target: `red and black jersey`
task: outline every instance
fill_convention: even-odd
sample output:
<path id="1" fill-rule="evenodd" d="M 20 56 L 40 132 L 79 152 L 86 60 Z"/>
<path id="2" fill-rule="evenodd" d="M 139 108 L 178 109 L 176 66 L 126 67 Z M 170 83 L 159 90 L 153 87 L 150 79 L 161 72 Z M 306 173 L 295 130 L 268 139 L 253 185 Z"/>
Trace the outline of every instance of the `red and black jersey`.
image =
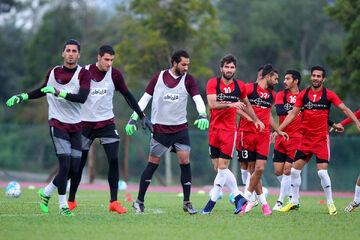
<path id="1" fill-rule="evenodd" d="M 293 109 L 294 106 L 299 93 L 295 94 L 293 94 L 287 90 L 285 90 L 277 93 L 277 95 L 275 103 L 277 115 L 279 116 L 279 124 L 281 125 L 284 120 L 288 114 L 289 111 Z M 295 136 L 300 134 L 300 127 L 302 116 L 302 110 L 297 117 L 282 131 L 286 132 L 286 133 L 291 136 Z"/>
<path id="2" fill-rule="evenodd" d="M 267 134 L 270 132 L 270 116 L 271 108 L 273 104 L 276 95 L 274 91 L 269 88 L 265 90 L 260 87 L 257 83 L 251 83 L 247 84 L 247 88 L 248 98 L 253 108 L 255 113 L 259 120 L 263 122 L 266 128 L 260 133 Z M 256 128 L 253 122 L 251 122 L 244 118 L 240 118 L 239 131 L 250 132 L 256 133 L 260 131 Z"/>
<path id="3" fill-rule="evenodd" d="M 238 102 L 240 99 L 244 99 L 246 96 L 246 87 L 244 83 L 238 80 L 234 80 L 231 84 L 227 85 L 222 81 L 220 77 L 218 78 L 214 78 L 209 80 L 207 84 L 207 95 L 216 94 L 216 101 L 225 103 L 234 102 Z M 236 122 L 236 108 L 227 108 L 225 109 L 210 109 L 210 128 L 224 129 L 229 130 L 236 130 L 237 127 Z"/>
<path id="4" fill-rule="evenodd" d="M 328 135 L 328 126 L 327 122 L 328 120 L 331 103 L 335 105 L 336 107 L 342 103 L 342 102 L 335 93 L 331 91 L 324 87 L 315 93 L 311 88 L 304 89 L 299 95 L 294 106 L 299 107 L 304 109 L 300 132 L 303 134 L 314 136 L 323 136 Z"/>

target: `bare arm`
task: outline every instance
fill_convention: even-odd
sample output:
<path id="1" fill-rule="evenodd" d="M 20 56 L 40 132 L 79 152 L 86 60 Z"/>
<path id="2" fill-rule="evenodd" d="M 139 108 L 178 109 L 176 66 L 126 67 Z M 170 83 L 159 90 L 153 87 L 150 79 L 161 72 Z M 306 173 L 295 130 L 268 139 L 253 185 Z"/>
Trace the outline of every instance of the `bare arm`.
<path id="1" fill-rule="evenodd" d="M 339 106 L 338 104 L 338 108 L 342 110 L 348 118 L 349 118 L 355 123 L 358 130 L 359 132 L 360 130 L 360 123 L 357 118 L 351 110 L 343 103 L 342 102 Z"/>
<path id="2" fill-rule="evenodd" d="M 245 112 L 246 111 L 240 110 L 238 108 L 237 113 L 241 118 L 244 118 L 251 122 L 255 121 Z"/>
<path id="3" fill-rule="evenodd" d="M 210 109 L 214 109 L 218 110 L 222 109 L 231 108 L 243 109 L 243 106 L 244 104 L 240 102 L 233 102 L 229 103 L 216 101 L 216 94 L 208 94 L 207 97 L 208 102 Z"/>
<path id="4" fill-rule="evenodd" d="M 301 110 L 302 109 L 298 107 L 294 107 L 291 111 L 289 111 L 287 116 L 284 120 L 282 124 L 279 126 L 279 130 L 281 131 L 289 125 L 295 118 L 300 112 Z"/>
<path id="5" fill-rule="evenodd" d="M 247 97 L 246 97 L 243 99 L 240 100 L 246 105 L 245 112 L 250 116 L 248 117 L 252 118 L 257 129 L 259 128 L 260 132 L 265 128 L 265 125 L 260 121 L 256 115 L 254 110 Z"/>

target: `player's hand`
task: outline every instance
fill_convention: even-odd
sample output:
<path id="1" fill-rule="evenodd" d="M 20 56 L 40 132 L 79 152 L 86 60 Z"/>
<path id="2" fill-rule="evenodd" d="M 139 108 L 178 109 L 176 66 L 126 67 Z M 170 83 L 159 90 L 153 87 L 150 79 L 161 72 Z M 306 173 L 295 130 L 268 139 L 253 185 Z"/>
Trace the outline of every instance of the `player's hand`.
<path id="1" fill-rule="evenodd" d="M 135 112 L 131 115 L 129 122 L 128 120 L 128 123 L 125 128 L 127 135 L 129 135 L 129 136 L 133 134 L 137 129 L 137 121 L 139 117 Z"/>
<path id="2" fill-rule="evenodd" d="M 9 107 L 13 106 L 16 102 L 18 104 L 28 99 L 28 94 L 24 93 L 16 95 L 15 95 L 10 98 L 6 101 L 6 105 Z"/>
<path id="3" fill-rule="evenodd" d="M 344 128 L 342 124 L 340 123 L 336 123 L 338 124 L 333 124 L 330 130 L 331 133 L 334 129 L 337 133 L 338 132 L 340 133 L 344 132 Z"/>
<path id="4" fill-rule="evenodd" d="M 271 143 L 275 143 L 276 139 L 276 138 L 278 135 L 278 133 L 274 131 L 275 132 L 271 133 L 270 140 Z"/>
<path id="5" fill-rule="evenodd" d="M 197 124 L 197 127 L 201 130 L 207 130 L 205 129 L 209 128 L 209 122 L 205 113 L 200 113 L 200 114 L 197 119 L 194 123 L 195 127 Z"/>
<path id="6" fill-rule="evenodd" d="M 141 120 L 141 124 L 143 129 L 145 130 L 147 128 L 151 131 L 149 132 L 153 132 L 153 129 L 151 121 L 144 115 L 144 116 Z"/>
<path id="7" fill-rule="evenodd" d="M 229 107 L 231 108 L 235 108 L 240 110 L 244 110 L 246 106 L 243 102 L 233 102 L 235 103 L 230 103 Z"/>
<path id="8" fill-rule="evenodd" d="M 278 130 L 277 134 L 282 137 L 283 137 L 284 140 L 287 141 L 289 140 L 289 137 L 287 133 L 280 130 Z"/>
<path id="9" fill-rule="evenodd" d="M 67 93 L 51 86 L 45 86 L 47 87 L 43 87 L 40 91 L 44 93 L 53 93 L 56 97 L 61 96 L 59 97 L 65 98 L 67 94 Z"/>
<path id="10" fill-rule="evenodd" d="M 264 131 L 265 126 L 262 121 L 260 121 L 259 119 L 255 121 L 254 124 L 257 130 L 258 129 L 260 133 L 263 129 Z"/>

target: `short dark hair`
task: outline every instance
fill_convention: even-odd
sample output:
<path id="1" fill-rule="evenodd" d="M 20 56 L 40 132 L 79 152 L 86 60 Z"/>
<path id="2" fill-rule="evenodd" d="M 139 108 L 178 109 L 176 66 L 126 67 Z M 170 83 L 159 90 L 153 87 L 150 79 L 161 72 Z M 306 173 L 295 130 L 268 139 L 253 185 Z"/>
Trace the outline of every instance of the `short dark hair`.
<path id="1" fill-rule="evenodd" d="M 115 55 L 115 51 L 111 45 L 103 45 L 99 48 L 99 52 L 98 53 L 101 57 L 104 56 L 105 53 L 107 53 L 111 55 Z"/>
<path id="2" fill-rule="evenodd" d="M 67 45 L 76 45 L 78 49 L 79 54 L 80 52 L 80 44 L 77 40 L 73 39 L 71 39 L 67 40 L 64 44 L 63 51 L 64 51 Z"/>
<path id="3" fill-rule="evenodd" d="M 275 72 L 276 73 L 278 74 L 278 70 L 273 67 L 272 64 L 267 64 L 265 65 L 264 65 L 262 73 L 262 77 L 263 79 L 266 75 L 270 74 L 270 76 L 273 76 Z"/>
<path id="4" fill-rule="evenodd" d="M 262 65 L 258 68 L 257 72 L 258 72 L 264 69 L 264 65 Z"/>
<path id="5" fill-rule="evenodd" d="M 286 71 L 285 75 L 290 74 L 292 75 L 293 80 L 299 79 L 298 80 L 298 81 L 297 85 L 299 86 L 301 82 L 301 76 L 300 72 L 299 72 L 295 70 L 287 70 L 287 73 Z"/>
<path id="6" fill-rule="evenodd" d="M 221 59 L 220 64 L 222 68 L 225 65 L 223 64 L 233 63 L 234 63 L 234 64 L 236 68 L 237 61 L 236 57 L 232 54 L 230 53 L 226 55 Z"/>
<path id="7" fill-rule="evenodd" d="M 316 70 L 322 71 L 322 75 L 324 79 L 326 76 L 326 70 L 324 69 L 325 68 L 319 65 L 316 65 L 312 67 L 311 70 L 311 75 L 315 69 Z"/>
<path id="8" fill-rule="evenodd" d="M 171 58 L 171 63 L 173 66 L 173 62 L 179 63 L 181 61 L 181 57 L 188 58 L 190 58 L 189 54 L 183 49 L 179 49 L 175 51 L 174 51 Z"/>

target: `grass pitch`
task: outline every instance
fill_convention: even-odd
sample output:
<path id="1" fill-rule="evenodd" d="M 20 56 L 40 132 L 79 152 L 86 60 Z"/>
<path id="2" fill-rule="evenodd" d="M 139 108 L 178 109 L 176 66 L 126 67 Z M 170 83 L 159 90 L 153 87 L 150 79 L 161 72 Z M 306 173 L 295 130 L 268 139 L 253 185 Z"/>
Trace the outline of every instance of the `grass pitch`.
<path id="1" fill-rule="evenodd" d="M 182 211 L 182 198 L 175 193 L 159 193 L 147 192 L 144 215 L 135 215 L 130 202 L 124 202 L 124 192 L 119 192 L 119 199 L 128 210 L 128 213 L 120 215 L 116 213 L 108 211 L 109 191 L 94 191 L 80 190 L 77 195 L 78 206 L 73 212 L 77 215 L 73 217 L 58 216 L 58 200 L 55 193 L 50 201 L 48 214 L 43 214 L 40 209 L 37 190 L 23 189 L 21 197 L 17 199 L 7 198 L 4 193 L 6 189 L 0 188 L 1 193 L 0 202 L 0 239 L 103 239 L 199 239 L 292 239 L 359 239 L 360 208 L 351 213 L 345 213 L 343 210 L 352 199 L 348 198 L 334 198 L 339 215 L 329 216 L 326 205 L 317 204 L 325 197 L 301 197 L 301 206 L 299 211 L 293 211 L 285 213 L 274 212 L 272 216 L 264 216 L 260 207 L 256 207 L 249 213 L 242 216 L 233 214 L 234 206 L 228 202 L 228 195 L 224 194 L 224 198 L 218 201 L 211 215 L 190 215 Z M 194 206 L 200 211 L 208 201 L 208 194 L 202 195 L 194 193 L 190 196 Z M 277 196 L 269 196 L 268 201 L 271 207 L 276 203 Z M 137 194 L 132 192 L 134 200 Z"/>

